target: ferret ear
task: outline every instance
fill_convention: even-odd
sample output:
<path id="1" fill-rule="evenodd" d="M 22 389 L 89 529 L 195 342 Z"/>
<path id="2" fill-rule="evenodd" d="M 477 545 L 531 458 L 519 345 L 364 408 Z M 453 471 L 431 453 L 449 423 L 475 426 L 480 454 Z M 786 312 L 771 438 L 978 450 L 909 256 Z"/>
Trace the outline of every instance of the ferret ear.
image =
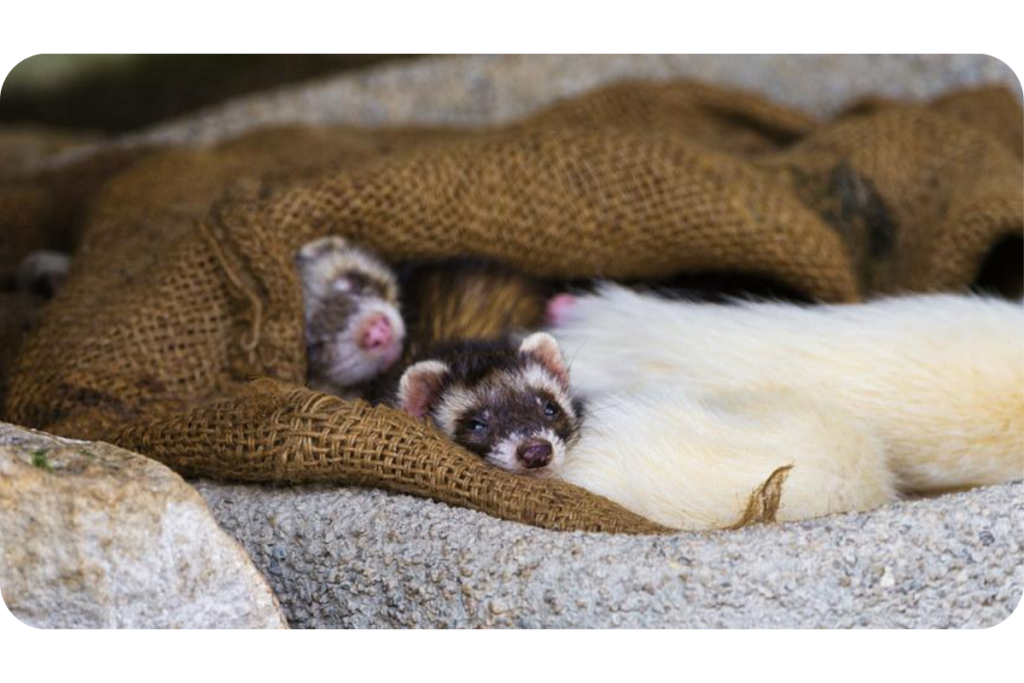
<path id="1" fill-rule="evenodd" d="M 346 240 L 337 236 L 328 236 L 313 240 L 302 246 L 295 256 L 297 262 L 304 263 L 312 261 L 332 251 L 340 251 L 345 249 L 349 246 Z"/>
<path id="2" fill-rule="evenodd" d="M 543 332 L 537 332 L 526 337 L 519 346 L 519 353 L 535 360 L 556 377 L 563 386 L 568 386 L 568 370 L 557 341 L 550 334 Z"/>
<path id="3" fill-rule="evenodd" d="M 403 411 L 417 418 L 425 418 L 440 395 L 445 380 L 450 371 L 449 367 L 445 363 L 434 360 L 428 360 L 419 362 L 409 367 L 401 377 L 398 393 L 399 403 Z"/>

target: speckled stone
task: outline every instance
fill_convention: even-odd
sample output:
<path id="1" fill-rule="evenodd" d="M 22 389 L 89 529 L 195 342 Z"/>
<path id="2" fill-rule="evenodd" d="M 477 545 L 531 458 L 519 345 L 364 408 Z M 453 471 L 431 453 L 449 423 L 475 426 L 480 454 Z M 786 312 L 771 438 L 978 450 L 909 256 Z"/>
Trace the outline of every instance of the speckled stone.
<path id="1" fill-rule="evenodd" d="M 798 523 L 751 527 L 739 531 L 646 536 L 551 532 L 416 498 L 377 491 L 320 487 L 289 489 L 194 482 L 223 528 L 242 543 L 270 582 L 291 625 L 298 627 L 802 627 L 987 627 L 1003 621 L 1019 603 L 1024 585 L 1023 488 L 1018 483 L 895 505 L 866 514 L 847 514 Z"/>
<path id="2" fill-rule="evenodd" d="M 0 591 L 6 607 L 22 622 L 41 628 L 280 628 L 287 627 L 274 595 L 243 549 L 217 526 L 202 498 L 177 475 L 159 463 L 108 444 L 64 439 L 0 422 Z"/>

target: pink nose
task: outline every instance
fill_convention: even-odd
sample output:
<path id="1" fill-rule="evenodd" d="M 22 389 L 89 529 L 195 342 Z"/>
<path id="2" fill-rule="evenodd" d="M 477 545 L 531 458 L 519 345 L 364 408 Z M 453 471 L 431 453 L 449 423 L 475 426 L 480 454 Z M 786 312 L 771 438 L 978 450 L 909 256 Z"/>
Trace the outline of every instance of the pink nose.
<path id="1" fill-rule="evenodd" d="M 378 314 L 371 319 L 368 324 L 364 326 L 359 342 L 362 349 L 369 350 L 377 349 L 388 346 L 394 338 L 394 333 L 391 324 L 385 315 Z"/>

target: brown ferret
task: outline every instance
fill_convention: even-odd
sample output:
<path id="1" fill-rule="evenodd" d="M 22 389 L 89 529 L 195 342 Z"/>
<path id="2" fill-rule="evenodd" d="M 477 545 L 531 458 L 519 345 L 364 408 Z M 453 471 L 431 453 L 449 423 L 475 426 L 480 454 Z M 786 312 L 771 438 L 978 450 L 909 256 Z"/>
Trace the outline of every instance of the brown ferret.
<path id="1" fill-rule="evenodd" d="M 399 291 L 395 273 L 368 250 L 354 246 L 339 237 L 332 236 L 315 240 L 303 246 L 296 255 L 303 291 L 304 313 L 308 368 L 307 383 L 310 388 L 346 398 L 365 396 L 372 382 L 394 364 L 401 357 L 406 328 L 399 310 Z"/>
<path id="2" fill-rule="evenodd" d="M 462 340 L 495 341 L 503 339 L 510 334 L 534 330 L 544 326 L 547 302 L 557 289 L 555 284 L 529 275 L 499 263 L 477 259 L 459 259 L 405 267 L 401 278 L 404 306 L 403 311 L 408 328 L 409 337 L 404 358 L 407 363 L 422 359 L 439 345 Z"/>
<path id="3" fill-rule="evenodd" d="M 462 340 L 494 341 L 503 339 L 508 335 L 534 331 L 559 320 L 564 293 L 590 294 L 601 279 L 552 280 L 539 278 L 498 262 L 475 258 L 463 258 L 437 262 L 408 265 L 401 269 L 400 281 L 403 299 L 403 313 L 409 336 L 403 360 L 407 364 L 427 357 L 437 345 Z M 783 285 L 755 276 L 706 272 L 683 274 L 659 280 L 632 280 L 626 286 L 639 291 L 653 291 L 665 296 L 691 301 L 734 302 L 750 298 L 764 298 L 806 301 L 799 293 L 784 289 Z"/>

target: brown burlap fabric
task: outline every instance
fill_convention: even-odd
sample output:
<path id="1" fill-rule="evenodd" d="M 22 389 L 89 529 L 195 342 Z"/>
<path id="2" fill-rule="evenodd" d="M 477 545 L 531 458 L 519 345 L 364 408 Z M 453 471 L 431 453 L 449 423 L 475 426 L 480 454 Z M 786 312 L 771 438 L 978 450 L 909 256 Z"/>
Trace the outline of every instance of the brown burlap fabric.
<path id="1" fill-rule="evenodd" d="M 305 376 L 301 294 L 291 255 L 306 240 L 333 232 L 369 245 L 393 261 L 479 255 L 543 276 L 645 279 L 709 271 L 765 276 L 819 301 L 852 301 L 873 293 L 963 288 L 979 281 L 995 247 L 1010 251 L 1011 285 L 1019 287 L 1022 276 L 1012 257 L 1024 232 L 1021 108 L 1008 94 L 993 90 L 958 93 L 926 106 L 871 100 L 824 125 L 751 95 L 701 85 L 626 83 L 570 101 L 501 129 L 470 131 L 375 131 L 304 129 L 259 132 L 214 149 L 153 152 L 117 171 L 79 206 L 82 230 L 71 277 L 23 348 L 11 373 L 6 418 L 73 437 L 106 439 L 164 461 L 185 474 L 243 481 L 331 481 L 408 492 L 551 528 L 646 532 L 656 528 L 602 499 L 560 483 L 526 480 L 484 466 L 432 430 L 386 408 L 328 398 L 297 386 Z"/>
<path id="2" fill-rule="evenodd" d="M 0 291 L 0 406 L 7 395 L 8 376 L 12 363 L 24 339 L 31 329 L 42 307 L 42 302 L 33 295 L 25 293 Z"/>

